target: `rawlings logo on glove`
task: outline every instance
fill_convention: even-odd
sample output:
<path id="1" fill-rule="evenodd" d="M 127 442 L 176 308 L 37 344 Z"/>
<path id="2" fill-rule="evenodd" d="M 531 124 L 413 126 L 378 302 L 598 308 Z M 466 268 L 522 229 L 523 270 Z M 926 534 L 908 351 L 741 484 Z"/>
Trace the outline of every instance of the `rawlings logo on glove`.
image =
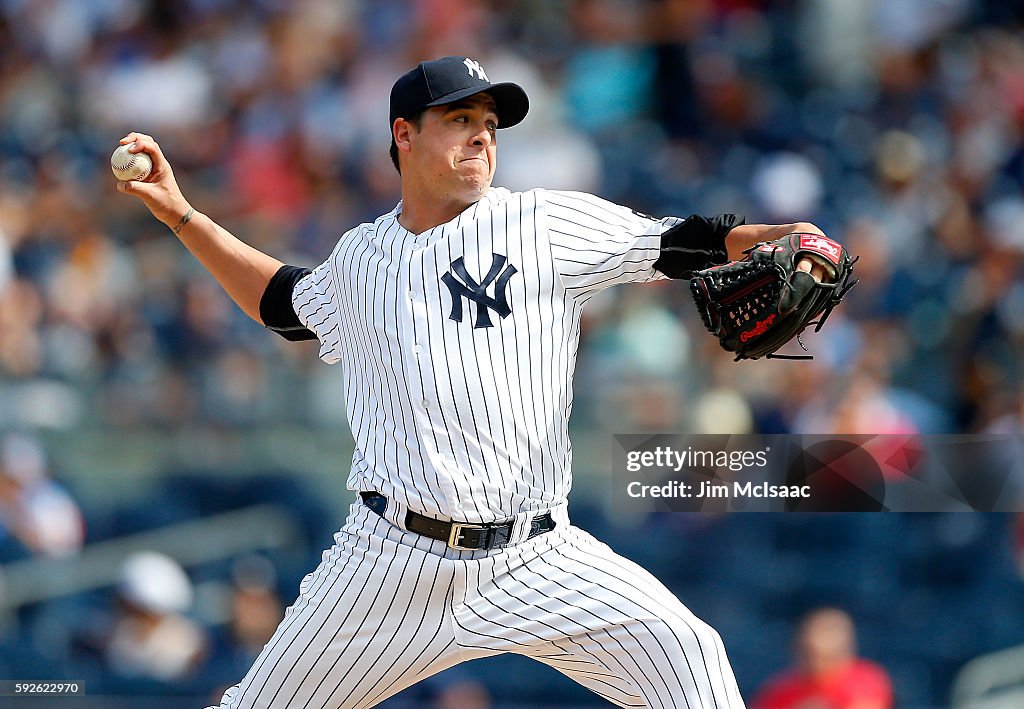
<path id="1" fill-rule="evenodd" d="M 840 244 L 826 237 L 809 234 L 800 234 L 800 250 L 818 254 L 827 258 L 834 264 L 838 265 L 840 261 L 843 249 Z"/>
<path id="2" fill-rule="evenodd" d="M 740 334 L 740 340 L 744 343 L 755 337 L 765 334 L 777 317 L 773 312 L 770 316 L 759 322 L 751 329 Z"/>
<path id="3" fill-rule="evenodd" d="M 698 271 L 690 281 L 692 296 L 704 324 L 726 350 L 736 353 L 736 359 L 780 358 L 809 359 L 806 355 L 777 355 L 776 351 L 795 337 L 806 351 L 800 335 L 808 325 L 814 325 L 817 332 L 835 307 L 858 281 L 851 279 L 854 260 L 839 242 L 818 234 L 792 233 L 772 242 L 760 244 L 748 250 L 744 259 Z M 818 282 L 808 273 L 796 269 L 802 258 L 810 258 L 826 267 L 830 277 L 829 282 Z"/>

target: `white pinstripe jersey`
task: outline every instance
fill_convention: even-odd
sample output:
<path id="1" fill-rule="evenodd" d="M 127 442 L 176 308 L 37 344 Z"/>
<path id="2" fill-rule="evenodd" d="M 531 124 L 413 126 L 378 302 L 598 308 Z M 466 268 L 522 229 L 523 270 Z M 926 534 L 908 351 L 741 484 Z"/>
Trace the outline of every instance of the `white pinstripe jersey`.
<path id="1" fill-rule="evenodd" d="M 329 259 L 296 284 L 291 302 L 301 322 L 318 336 L 323 361 L 342 364 L 347 413 L 356 446 L 347 485 L 352 490 L 375 490 L 423 514 L 477 523 L 504 520 L 517 514 L 550 508 L 564 501 L 571 486 L 571 451 L 568 429 L 582 306 L 597 292 L 616 283 L 649 281 L 664 277 L 652 267 L 659 256 L 660 234 L 682 219 L 654 219 L 588 194 L 540 190 L 518 193 L 493 187 L 483 198 L 449 222 L 415 236 L 398 223 L 401 205 L 372 223 L 360 225 L 343 235 Z"/>

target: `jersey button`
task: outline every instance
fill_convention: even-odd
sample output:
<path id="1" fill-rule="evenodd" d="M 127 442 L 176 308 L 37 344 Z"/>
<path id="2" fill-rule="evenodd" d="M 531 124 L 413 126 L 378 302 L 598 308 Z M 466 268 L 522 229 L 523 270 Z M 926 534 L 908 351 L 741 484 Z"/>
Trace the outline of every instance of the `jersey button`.
<path id="1" fill-rule="evenodd" d="M 412 348 L 413 354 L 417 355 L 421 354 L 423 349 L 420 345 L 416 345 Z"/>

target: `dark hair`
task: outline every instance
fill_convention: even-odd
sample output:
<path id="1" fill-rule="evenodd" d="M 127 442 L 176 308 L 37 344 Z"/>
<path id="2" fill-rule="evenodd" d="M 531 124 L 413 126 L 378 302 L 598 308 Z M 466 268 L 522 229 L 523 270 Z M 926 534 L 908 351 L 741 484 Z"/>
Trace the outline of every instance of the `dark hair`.
<path id="1" fill-rule="evenodd" d="M 398 150 L 392 133 L 391 143 L 389 151 L 392 162 L 396 170 L 401 174 L 398 157 Z M 406 118 L 404 119 L 413 124 L 418 131 L 420 130 L 423 115 L 427 109 L 422 109 Z"/>

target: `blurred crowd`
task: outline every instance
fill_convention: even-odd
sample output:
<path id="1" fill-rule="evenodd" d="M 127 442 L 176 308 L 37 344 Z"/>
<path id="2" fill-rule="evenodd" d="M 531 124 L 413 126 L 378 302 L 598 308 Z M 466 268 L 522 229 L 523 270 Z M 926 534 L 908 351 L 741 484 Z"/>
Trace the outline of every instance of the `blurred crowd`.
<path id="1" fill-rule="evenodd" d="M 813 221 L 854 251 L 860 283 L 819 334 L 806 336 L 812 362 L 734 363 L 703 330 L 678 282 L 612 289 L 591 302 L 585 315 L 573 418 L 577 430 L 802 433 L 1021 433 L 1024 419 L 1024 9 L 994 0 L 0 0 L 0 431 L 91 432 L 174 431 L 185 426 L 248 430 L 288 426 L 344 430 L 340 374 L 319 364 L 314 345 L 286 343 L 248 320 L 140 203 L 115 193 L 107 159 L 121 137 L 133 129 L 156 136 L 191 202 L 247 241 L 287 262 L 312 267 L 324 260 L 343 231 L 392 208 L 399 197 L 397 176 L 388 159 L 387 99 L 393 79 L 424 58 L 464 53 L 479 60 L 493 80 L 517 80 L 531 96 L 526 123 L 500 135 L 498 186 L 586 190 L 654 215 L 737 212 L 753 222 Z M 172 560 L 153 556 L 126 561 L 115 604 L 65 646 L 127 676 L 176 667 L 183 675 L 220 657 L 222 677 L 239 674 L 282 612 L 271 573 L 257 558 L 231 568 L 231 607 L 260 627 L 223 621 L 221 638 L 187 620 L 193 590 Z M 0 482 L 0 530 L 36 555 L 59 558 L 79 550 L 84 540 L 81 511 L 49 474 L 32 438 L 6 438 Z M 487 706 L 486 692 L 469 680 L 439 694 L 439 706 Z M 1024 515 L 1017 521 L 1017 552 L 1024 558 Z M 166 580 L 154 590 L 136 580 L 155 576 Z M 179 654 L 159 655 L 166 638 Z"/>
<path id="2" fill-rule="evenodd" d="M 302 404 L 321 377 L 303 346 L 284 346 L 247 321 L 142 206 L 114 193 L 106 159 L 120 136 L 134 129 L 156 135 L 191 200 L 249 241 L 285 260 L 311 266 L 321 262 L 344 229 L 393 207 L 399 182 L 387 159 L 386 97 L 394 77 L 421 58 L 459 52 L 478 57 L 493 76 L 522 82 L 534 105 L 527 123 L 502 137 L 497 184 L 589 190 L 652 214 L 733 211 L 762 222 L 811 219 L 859 254 L 860 285 L 810 345 L 813 363 L 736 366 L 701 332 L 679 285 L 614 289 L 588 309 L 577 411 L 615 412 L 595 423 L 617 429 L 721 426 L 766 431 L 1019 431 L 1024 403 L 1019 385 L 1024 305 L 1024 44 L 1017 5 L 994 0 L 808 1 L 728 0 L 406 1 L 147 0 L 3 0 L 0 9 L 0 398 L 3 423 L 51 428 L 150 426 L 172 428 L 186 421 L 245 425 L 342 423 L 339 406 Z"/>

